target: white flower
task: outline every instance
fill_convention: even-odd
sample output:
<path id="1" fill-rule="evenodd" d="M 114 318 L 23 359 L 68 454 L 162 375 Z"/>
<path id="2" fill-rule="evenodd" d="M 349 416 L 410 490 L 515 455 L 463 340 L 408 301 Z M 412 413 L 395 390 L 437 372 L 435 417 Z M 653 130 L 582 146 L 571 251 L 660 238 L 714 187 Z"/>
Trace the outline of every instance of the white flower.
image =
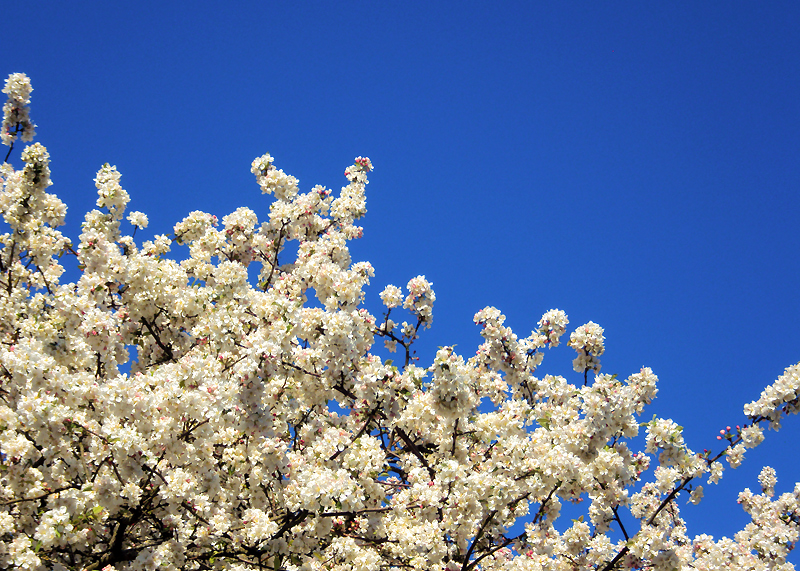
<path id="1" fill-rule="evenodd" d="M 97 206 L 101 208 L 106 207 L 115 219 L 120 219 L 130 199 L 128 193 L 121 187 L 119 183 L 121 176 L 115 167 L 106 163 L 97 174 L 95 180 L 95 184 L 98 190 Z"/>
<path id="2" fill-rule="evenodd" d="M 538 324 L 538 331 L 545 336 L 552 347 L 558 346 L 561 337 L 566 331 L 566 326 L 569 322 L 565 312 L 557 309 L 551 309 L 543 315 Z"/>
<path id="3" fill-rule="evenodd" d="M 403 307 L 409 310 L 416 315 L 420 322 L 427 328 L 431 326 L 432 322 L 432 307 L 436 297 L 432 287 L 433 284 L 427 281 L 424 276 L 417 276 L 409 281 L 407 285 L 408 294 L 403 302 Z"/>
<path id="4" fill-rule="evenodd" d="M 736 468 L 740 466 L 744 458 L 744 453 L 746 448 L 743 443 L 740 443 L 735 446 L 726 450 L 726 458 L 731 468 Z"/>
<path id="5" fill-rule="evenodd" d="M 754 424 L 741 429 L 742 445 L 747 448 L 754 448 L 764 440 L 763 431 L 760 426 Z"/>
<path id="6" fill-rule="evenodd" d="M 762 486 L 762 490 L 765 496 L 770 497 L 774 496 L 774 488 L 777 482 L 776 473 L 774 469 L 768 466 L 765 466 L 760 473 L 758 477 L 759 482 Z"/>
<path id="7" fill-rule="evenodd" d="M 774 426 L 779 423 L 781 417 L 784 412 L 797 412 L 797 400 L 800 395 L 800 363 L 785 369 L 784 373 L 774 383 L 763 390 L 759 399 L 744 406 L 744 413 L 751 418 L 762 416 L 771 420 Z"/>
<path id="8" fill-rule="evenodd" d="M 148 225 L 148 217 L 144 213 L 137 211 L 133 211 L 128 215 L 127 220 L 134 226 L 140 229 L 145 229 Z"/>
<path id="9" fill-rule="evenodd" d="M 579 327 L 571 334 L 568 345 L 577 351 L 578 356 L 573 363 L 574 370 L 577 372 L 583 372 L 589 370 L 600 371 L 600 363 L 598 357 L 604 353 L 604 342 L 603 329 L 598 325 L 590 321 L 586 324 Z"/>
<path id="10" fill-rule="evenodd" d="M 402 303 L 402 292 L 399 287 L 392 285 L 387 285 L 380 295 L 380 297 L 384 305 L 389 309 L 400 306 Z"/>
<path id="11" fill-rule="evenodd" d="M 30 95 L 33 90 L 29 79 L 24 73 L 14 73 L 7 78 L 2 92 L 9 96 L 3 107 L 3 122 L 0 128 L 0 141 L 10 147 L 19 135 L 23 140 L 27 142 L 31 141 L 35 135 L 35 126 L 30 119 L 29 112 Z"/>
<path id="12" fill-rule="evenodd" d="M 719 461 L 711 462 L 710 471 L 709 482 L 715 484 L 719 483 L 723 473 L 724 467 Z"/>
<path id="13" fill-rule="evenodd" d="M 251 171 L 256 177 L 258 183 L 265 194 L 274 194 L 277 199 L 283 201 L 290 201 L 297 195 L 298 189 L 298 180 L 292 176 L 286 175 L 281 169 L 276 169 L 273 165 L 273 159 L 268 153 L 254 160 L 251 166 Z"/>

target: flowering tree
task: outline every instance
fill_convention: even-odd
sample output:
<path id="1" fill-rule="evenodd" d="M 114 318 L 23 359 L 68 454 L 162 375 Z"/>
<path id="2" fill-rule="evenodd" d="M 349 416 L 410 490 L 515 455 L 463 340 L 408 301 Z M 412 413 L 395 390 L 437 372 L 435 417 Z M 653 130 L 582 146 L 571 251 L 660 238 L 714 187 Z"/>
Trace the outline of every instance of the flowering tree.
<path id="1" fill-rule="evenodd" d="M 347 243 L 363 234 L 355 221 L 364 215 L 369 158 L 358 158 L 345 172 L 348 183 L 337 196 L 319 185 L 306 193 L 265 154 L 253 162 L 252 171 L 263 192 L 274 196 L 266 222 L 244 207 L 221 219 L 196 211 L 174 226 L 174 234 L 138 244 L 125 228 L 146 228 L 146 215 L 125 212 L 129 197 L 114 166 L 104 165 L 97 174 L 98 209 L 87 214 L 76 246 L 57 229 L 65 218 L 66 206 L 50 193 L 49 153 L 38 142 L 23 150 L 21 171 L 3 163 L 0 208 L 8 230 L 0 239 L 0 567 L 31 569 L 184 569 L 363 570 L 420 568 L 437 570 L 794 569 L 784 559 L 798 537 L 800 488 L 774 499 L 775 472 L 767 466 L 760 474 L 761 494 L 743 491 L 738 500 L 753 520 L 732 539 L 688 536 L 677 499 L 702 500 L 703 482 L 718 483 L 724 460 L 738 467 L 745 449 L 761 443 L 763 426 L 778 428 L 783 413 L 797 413 L 800 365 L 791 367 L 744 410 L 748 424 L 723 434 L 725 448 L 717 453 L 691 451 L 673 420 L 657 418 L 641 424 L 638 418 L 656 394 L 656 376 L 647 367 L 625 379 L 599 373 L 604 331 L 592 322 L 575 329 L 567 344 L 578 353 L 573 368 L 583 374 L 577 386 L 561 376 L 534 376 L 546 349 L 558 346 L 569 320 L 562 310 L 548 310 L 529 337 L 521 338 L 504 325 L 504 315 L 490 306 L 474 316 L 485 341 L 469 360 L 443 347 L 427 369 L 414 365 L 411 348 L 421 329 L 431 327 L 434 291 L 423 276 L 410 279 L 405 291 L 390 285 L 380 294 L 386 311 L 379 319 L 360 306 L 373 271 L 369 263 L 351 263 Z M 35 135 L 28 108 L 32 85 L 23 74 L 8 77 L 1 140 L 10 147 Z M 558 520 L 563 501 L 587 504 L 586 519 Z M 76 262 L 81 274 L 76 283 L 60 284 L 62 254 Z M 400 354 L 397 365 L 370 352 L 377 340 Z M 189 257 L 178 262 L 168 256 L 172 244 L 188 245 Z M 631 449 L 641 427 L 647 432 L 644 451 Z M 295 259 L 280 259 L 286 244 L 297 242 Z"/>

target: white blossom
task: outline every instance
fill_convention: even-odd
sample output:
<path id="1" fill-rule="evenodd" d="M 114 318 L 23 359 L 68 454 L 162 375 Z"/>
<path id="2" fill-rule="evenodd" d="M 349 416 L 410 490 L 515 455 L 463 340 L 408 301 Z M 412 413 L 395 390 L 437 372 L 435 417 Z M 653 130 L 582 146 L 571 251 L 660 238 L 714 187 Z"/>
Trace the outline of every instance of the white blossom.
<path id="1" fill-rule="evenodd" d="M 561 337 L 566 331 L 566 326 L 569 322 L 565 312 L 557 309 L 552 309 L 545 313 L 540 320 L 538 324 L 538 329 L 540 333 L 546 336 L 552 348 L 558 346 Z"/>
<path id="2" fill-rule="evenodd" d="M 3 107 L 3 122 L 0 128 L 0 141 L 10 147 L 19 135 L 24 142 L 31 142 L 35 134 L 35 127 L 30 118 L 29 111 L 30 95 L 33 89 L 30 80 L 24 73 L 14 73 L 7 78 L 2 93 L 6 94 L 8 98 Z"/>
<path id="3" fill-rule="evenodd" d="M 573 367 L 576 372 L 584 372 L 590 370 L 599 371 L 601 366 L 598 357 L 604 353 L 604 342 L 603 329 L 598 325 L 590 321 L 586 324 L 579 327 L 571 334 L 568 345 L 574 349 L 579 354 L 573 362 Z"/>
<path id="4" fill-rule="evenodd" d="M 128 214 L 127 220 L 134 226 L 140 229 L 143 229 L 147 227 L 149 222 L 147 215 L 139 211 L 135 211 Z"/>
<path id="5" fill-rule="evenodd" d="M 758 480 L 761 485 L 763 493 L 766 497 L 772 497 L 774 494 L 774 490 L 777 480 L 775 470 L 769 466 L 765 466 L 759 475 Z"/>
<path id="6" fill-rule="evenodd" d="M 402 295 L 402 291 L 398 286 L 388 285 L 386 287 L 380 295 L 380 297 L 385 306 L 390 309 L 401 305 L 403 300 Z"/>

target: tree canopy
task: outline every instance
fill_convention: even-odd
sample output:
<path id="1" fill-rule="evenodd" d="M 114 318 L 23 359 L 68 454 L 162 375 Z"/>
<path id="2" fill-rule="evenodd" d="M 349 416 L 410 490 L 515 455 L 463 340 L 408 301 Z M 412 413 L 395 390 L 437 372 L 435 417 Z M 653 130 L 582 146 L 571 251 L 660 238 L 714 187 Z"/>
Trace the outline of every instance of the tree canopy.
<path id="1" fill-rule="evenodd" d="M 369 262 L 352 263 L 347 242 L 361 237 L 370 160 L 360 156 L 344 171 L 348 184 L 337 193 L 319 185 L 306 192 L 266 154 L 253 161 L 251 170 L 260 189 L 274 198 L 264 221 L 246 207 L 221 218 L 197 210 L 175 225 L 173 234 L 138 243 L 134 234 L 149 223 L 146 214 L 126 211 L 129 199 L 116 168 L 106 163 L 96 174 L 97 209 L 87 213 L 77 244 L 60 232 L 67 206 L 50 192 L 49 153 L 36 142 L 21 151 L 22 169 L 3 163 L 0 207 L 6 227 L 0 244 L 0 567 L 35 569 L 272 569 L 276 571 L 419 569 L 437 570 L 794 569 L 785 559 L 798 537 L 800 489 L 774 498 L 775 471 L 766 466 L 759 477 L 760 493 L 743 490 L 738 500 L 753 520 L 733 538 L 688 537 L 678 501 L 701 502 L 705 485 L 719 483 L 725 463 L 738 467 L 745 450 L 761 443 L 765 426 L 777 429 L 784 414 L 797 413 L 800 364 L 790 367 L 743 410 L 749 422 L 723 432 L 719 451 L 696 453 L 685 444 L 681 427 L 668 418 L 646 418 L 645 408 L 657 394 L 657 376 L 646 367 L 623 378 L 600 372 L 605 332 L 592 321 L 574 329 L 565 345 L 575 351 L 574 376 L 535 376 L 546 352 L 560 345 L 569 321 L 563 310 L 549 310 L 526 338 L 512 332 L 499 310 L 489 306 L 474 315 L 484 341 L 469 359 L 444 346 L 426 368 L 412 359 L 414 341 L 432 323 L 435 292 L 423 275 L 382 291 L 383 315 L 375 316 L 364 308 L 364 287 L 375 274 Z M 29 112 L 31 83 L 22 73 L 6 80 L 2 142 L 10 147 L 35 135 Z M 582 516 L 565 523 L 560 508 L 567 503 L 585 506 Z M 73 283 L 61 283 L 65 263 L 75 264 L 81 276 Z M 377 355 L 376 342 L 398 355 L 396 362 Z M 187 246 L 188 257 L 176 260 L 175 245 Z M 643 450 L 634 449 L 640 430 L 646 435 Z"/>

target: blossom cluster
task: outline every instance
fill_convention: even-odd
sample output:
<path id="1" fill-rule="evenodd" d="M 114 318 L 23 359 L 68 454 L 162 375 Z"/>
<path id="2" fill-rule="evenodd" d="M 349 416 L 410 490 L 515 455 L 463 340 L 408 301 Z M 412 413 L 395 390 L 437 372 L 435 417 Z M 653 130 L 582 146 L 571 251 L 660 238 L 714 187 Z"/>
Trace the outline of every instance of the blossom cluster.
<path id="1" fill-rule="evenodd" d="M 776 498 L 777 473 L 765 467 L 758 479 L 760 495 L 744 489 L 738 499 L 751 521 L 731 539 L 689 534 L 680 509 L 703 500 L 704 484 L 721 481 L 724 455 L 732 468 L 763 439 L 762 423 L 778 428 L 782 414 L 797 413 L 800 365 L 792 366 L 745 409 L 747 423 L 720 434 L 721 451 L 696 453 L 687 446 L 681 425 L 667 418 L 641 419 L 658 392 L 656 375 L 645 367 L 623 379 L 599 372 L 604 347 L 603 328 L 591 322 L 572 332 L 568 345 L 578 352 L 574 374 L 537 376 L 538 367 L 567 331 L 568 316 L 557 308 L 546 312 L 527 337 L 516 335 L 499 309 L 487 306 L 474 316 L 483 340 L 471 358 L 442 346 L 429 367 L 419 365 L 414 343 L 433 321 L 434 285 L 422 275 L 382 289 L 383 315 L 377 318 L 366 307 L 365 287 L 376 277 L 370 263 L 352 261 L 348 241 L 361 237 L 371 160 L 359 156 L 345 172 L 347 182 L 338 193 L 319 186 L 306 192 L 266 154 L 252 162 L 256 184 L 273 198 L 265 217 L 244 206 L 221 218 L 195 210 L 174 226 L 173 233 L 138 242 L 134 232 L 149 225 L 145 213 L 126 212 L 131 199 L 116 168 L 106 163 L 96 175 L 97 209 L 88 212 L 76 243 L 59 232 L 67 210 L 50 188 L 49 153 L 37 142 L 21 152 L 22 168 L 3 163 L 0 208 L 6 232 L 0 236 L 0 569 L 191 570 L 357 571 L 416 568 L 435 571 L 550 571 L 640 569 L 794 569 L 785 559 L 799 538 L 800 485 Z M 12 76 L 7 83 L 11 106 L 27 105 L 28 79 Z M 75 283 L 62 283 L 63 263 L 73 262 L 79 276 Z M 380 343 L 405 355 L 397 364 L 381 357 Z M 570 523 L 561 510 L 567 502 L 584 513 Z M 185 259 L 172 254 L 174 244 L 185 246 Z M 637 450 L 640 429 L 644 428 L 644 450 Z"/>
<path id="2" fill-rule="evenodd" d="M 604 353 L 604 339 L 602 327 L 590 321 L 586 324 L 579 327 L 570 335 L 569 346 L 576 350 L 578 355 L 573 362 L 573 367 L 576 372 L 586 372 L 589 370 L 599 371 L 601 367 L 600 362 L 598 357 Z"/>
<path id="3" fill-rule="evenodd" d="M 24 142 L 31 142 L 35 134 L 35 125 L 31 122 L 29 105 L 32 88 L 30 80 L 26 75 L 20 73 L 10 74 L 1 93 L 6 94 L 8 98 L 3 107 L 3 122 L 0 128 L 0 139 L 4 145 L 11 146 L 19 136 Z"/>
<path id="4" fill-rule="evenodd" d="M 566 332 L 566 327 L 568 323 L 568 319 L 564 311 L 556 309 L 552 309 L 544 314 L 538 324 L 538 331 L 546 337 L 546 342 L 550 343 L 550 347 L 557 347 L 560 341 L 560 337 Z"/>

